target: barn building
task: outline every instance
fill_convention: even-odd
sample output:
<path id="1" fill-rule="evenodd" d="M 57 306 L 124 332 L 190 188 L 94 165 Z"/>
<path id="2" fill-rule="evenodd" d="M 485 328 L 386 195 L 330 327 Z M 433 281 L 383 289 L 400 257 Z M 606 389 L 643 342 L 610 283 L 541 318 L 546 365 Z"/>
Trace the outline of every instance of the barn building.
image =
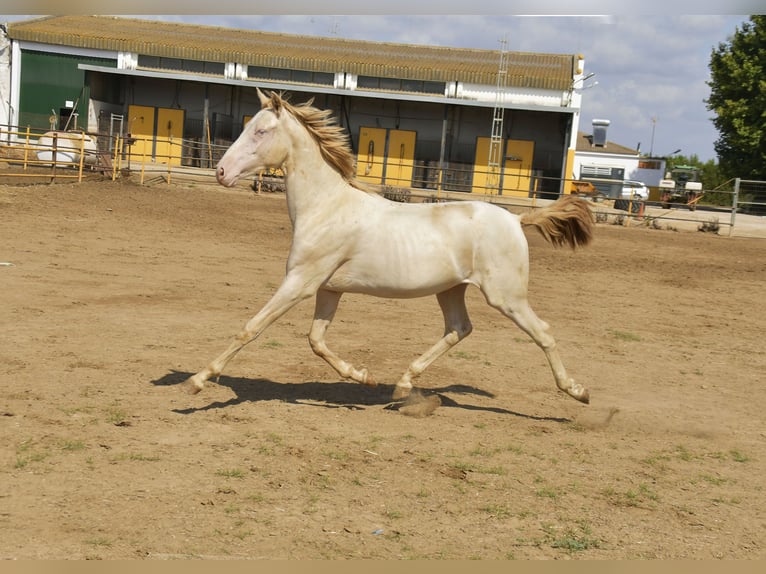
<path id="1" fill-rule="evenodd" d="M 495 50 L 462 49 L 305 36 L 102 16 L 68 15 L 38 18 L 6 24 L 0 39 L 1 126 L 82 129 L 94 134 L 129 134 L 127 153 L 185 165 L 212 167 L 221 148 L 232 142 L 259 107 L 256 88 L 286 92 L 294 104 L 313 99 L 316 106 L 330 109 L 350 136 L 360 178 L 372 184 L 525 197 L 536 192 L 543 197 L 566 193 L 573 173 L 585 59 L 579 55 L 545 54 Z M 169 151 L 166 142 L 180 140 L 184 144 Z"/>

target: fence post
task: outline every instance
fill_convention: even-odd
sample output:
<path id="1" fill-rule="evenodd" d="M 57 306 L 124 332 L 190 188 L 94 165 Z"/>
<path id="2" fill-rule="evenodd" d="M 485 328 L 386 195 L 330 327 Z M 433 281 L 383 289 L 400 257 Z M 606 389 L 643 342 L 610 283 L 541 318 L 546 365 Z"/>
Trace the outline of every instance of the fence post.
<path id="1" fill-rule="evenodd" d="M 141 167 L 140 184 L 143 185 L 144 183 L 145 164 L 146 158 L 146 143 L 144 140 L 144 144 L 142 150 Z"/>
<path id="2" fill-rule="evenodd" d="M 24 150 L 24 155 L 23 170 L 26 171 L 28 167 L 28 160 L 30 140 L 30 126 L 27 126 L 26 131 Z"/>
<path id="3" fill-rule="evenodd" d="M 58 136 L 57 132 L 54 132 L 52 140 L 53 144 L 52 149 L 52 161 L 51 184 L 55 181 L 56 170 L 57 156 L 57 152 Z"/>
<path id="4" fill-rule="evenodd" d="M 86 135 L 84 131 L 80 131 L 81 138 L 80 147 L 80 151 L 78 179 L 78 183 L 81 183 L 82 181 L 83 168 L 85 155 L 85 139 Z"/>
<path id="5" fill-rule="evenodd" d="M 737 208 L 738 208 L 738 198 L 740 187 L 741 178 L 735 178 L 734 191 L 732 199 L 732 207 L 729 236 L 731 237 L 734 228 Z"/>
<path id="6" fill-rule="evenodd" d="M 113 151 L 114 149 L 112 160 L 112 181 L 116 181 L 117 165 L 118 156 L 119 150 L 119 146 L 120 136 L 119 134 L 114 136 L 114 144 L 112 144 L 111 135 L 110 138 L 110 146 L 114 145 L 113 146 Z"/>

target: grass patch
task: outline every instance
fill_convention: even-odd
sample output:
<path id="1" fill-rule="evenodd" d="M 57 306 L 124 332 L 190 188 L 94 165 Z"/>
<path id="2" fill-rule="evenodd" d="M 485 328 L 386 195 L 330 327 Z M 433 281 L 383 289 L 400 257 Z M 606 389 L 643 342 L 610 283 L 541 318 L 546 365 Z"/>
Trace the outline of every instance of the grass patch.
<path id="1" fill-rule="evenodd" d="M 677 445 L 675 448 L 675 453 L 678 459 L 688 462 L 696 458 L 685 446 L 681 445 Z"/>
<path id="2" fill-rule="evenodd" d="M 612 329 L 611 332 L 612 336 L 616 339 L 627 342 L 638 342 L 642 340 L 640 336 L 636 334 L 630 332 Z"/>
<path id="3" fill-rule="evenodd" d="M 227 478 L 236 478 L 240 479 L 245 477 L 245 473 L 242 469 L 218 469 L 215 474 L 222 477 Z"/>
<path id="4" fill-rule="evenodd" d="M 601 493 L 611 504 L 621 507 L 640 507 L 644 508 L 655 509 L 660 499 L 658 494 L 648 484 L 640 483 L 637 489 L 630 489 L 621 493 L 610 487 L 603 489 Z"/>
<path id="5" fill-rule="evenodd" d="M 94 538 L 85 540 L 85 543 L 92 546 L 109 548 L 114 544 L 109 539 L 102 537 Z"/>
<path id="6" fill-rule="evenodd" d="M 553 500 L 557 499 L 559 495 L 557 491 L 550 487 L 545 487 L 538 489 L 535 493 L 537 497 L 544 498 L 549 498 Z"/>
<path id="7" fill-rule="evenodd" d="M 481 474 L 506 475 L 508 471 L 503 467 L 499 466 L 491 467 L 485 467 L 462 462 L 458 462 L 451 465 L 451 468 L 459 471 L 476 473 Z"/>
<path id="8" fill-rule="evenodd" d="M 33 450 L 33 444 L 31 438 L 19 444 L 16 448 L 17 457 L 14 466 L 15 469 L 21 469 L 26 467 L 29 463 L 40 462 L 44 460 L 50 455 L 46 450 L 36 451 Z"/>
<path id="9" fill-rule="evenodd" d="M 502 519 L 506 519 L 512 516 L 512 513 L 510 509 L 507 505 L 495 504 L 483 506 L 478 509 L 488 514 L 492 517 Z"/>
<path id="10" fill-rule="evenodd" d="M 160 460 L 160 457 L 156 455 L 145 455 L 141 453 L 122 453 L 114 457 L 113 461 L 136 461 L 155 462 Z"/>
<path id="11" fill-rule="evenodd" d="M 704 474 L 700 476 L 702 480 L 716 486 L 720 486 L 728 482 L 728 479 L 721 477 L 715 476 L 708 474 Z"/>
<path id="12" fill-rule="evenodd" d="M 734 449 L 729 451 L 729 453 L 734 461 L 740 463 L 744 463 L 750 461 L 750 457 L 738 450 Z"/>
<path id="13" fill-rule="evenodd" d="M 563 549 L 569 552 L 579 552 L 593 548 L 600 548 L 600 541 L 583 534 L 578 533 L 570 530 L 562 536 L 552 541 L 551 547 Z"/>
<path id="14" fill-rule="evenodd" d="M 84 442 L 80 440 L 70 440 L 64 441 L 61 445 L 61 449 L 67 451 L 78 451 L 86 449 L 86 446 Z"/>
<path id="15" fill-rule="evenodd" d="M 461 351 L 455 351 L 449 355 L 457 359 L 474 361 L 480 359 L 480 356 L 477 354 L 472 354 L 467 352 Z"/>
<path id="16" fill-rule="evenodd" d="M 339 461 L 345 461 L 349 460 L 349 454 L 345 452 L 336 450 L 329 451 L 325 451 L 323 454 L 332 460 Z"/>
<path id="17" fill-rule="evenodd" d="M 126 412 L 121 409 L 116 407 L 111 407 L 107 410 L 106 417 L 106 422 L 110 424 L 117 426 L 125 426 L 129 425 L 128 416 Z"/>
<path id="18" fill-rule="evenodd" d="M 555 532 L 553 527 L 549 525 L 543 525 L 543 529 L 546 533 L 546 537 L 552 549 L 562 549 L 570 553 L 580 552 L 594 548 L 600 548 L 601 541 L 594 537 L 589 526 L 585 522 L 580 522 L 577 528 L 568 528 L 559 533 Z"/>

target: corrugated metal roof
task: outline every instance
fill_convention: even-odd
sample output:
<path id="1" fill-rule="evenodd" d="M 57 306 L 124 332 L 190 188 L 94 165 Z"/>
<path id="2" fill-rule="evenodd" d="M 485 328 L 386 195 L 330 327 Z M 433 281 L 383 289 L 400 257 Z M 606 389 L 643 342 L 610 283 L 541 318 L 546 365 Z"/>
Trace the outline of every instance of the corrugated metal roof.
<path id="1" fill-rule="evenodd" d="M 446 82 L 457 81 L 489 85 L 496 85 L 500 54 L 499 50 L 464 49 L 363 41 L 276 33 L 105 16 L 65 15 L 10 23 L 7 28 L 10 39 L 71 47 L 130 52 L 144 55 L 213 62 L 233 62 L 255 66 L 322 72 L 344 72 L 367 76 Z M 575 55 L 508 52 L 507 86 L 559 90 L 569 90 L 577 60 Z"/>

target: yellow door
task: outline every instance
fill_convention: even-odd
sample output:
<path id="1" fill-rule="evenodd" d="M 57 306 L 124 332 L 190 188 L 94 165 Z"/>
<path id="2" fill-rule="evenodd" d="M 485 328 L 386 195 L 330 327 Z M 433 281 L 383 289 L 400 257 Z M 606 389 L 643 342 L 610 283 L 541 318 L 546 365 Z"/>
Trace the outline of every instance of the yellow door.
<path id="1" fill-rule="evenodd" d="M 522 197 L 529 197 L 534 149 L 534 142 L 523 140 L 508 140 L 506 146 L 505 161 L 503 175 L 503 195 L 517 196 Z"/>
<path id="2" fill-rule="evenodd" d="M 357 178 L 363 181 L 374 183 L 382 183 L 385 154 L 386 130 L 382 128 L 377 128 L 361 127 L 359 134 L 359 149 L 357 161 Z"/>
<path id="3" fill-rule="evenodd" d="M 410 187 L 412 183 L 412 179 L 414 163 L 414 156 L 416 137 L 416 131 L 392 130 L 389 133 L 388 152 L 386 158 L 385 183 L 389 185 L 401 187 Z"/>
<path id="4" fill-rule="evenodd" d="M 160 163 L 168 163 L 171 165 L 181 165 L 183 131 L 185 110 L 177 109 L 158 108 L 157 115 L 156 142 L 155 152 L 156 156 L 156 161 Z"/>
<path id="5" fill-rule="evenodd" d="M 503 195 L 507 195 L 525 197 L 529 196 L 534 148 L 534 142 L 523 140 L 507 140 L 505 156 L 502 174 L 503 181 L 502 188 Z M 473 178 L 472 193 L 496 194 L 500 175 L 496 166 L 490 170 L 488 159 L 490 142 L 490 138 L 477 137 Z"/>
<path id="6" fill-rule="evenodd" d="M 130 105 L 128 109 L 128 132 L 131 138 L 135 140 L 131 146 L 129 152 L 133 159 L 139 161 L 144 157 L 149 161 L 152 157 L 153 149 L 155 108 L 144 106 Z"/>
<path id="7" fill-rule="evenodd" d="M 472 188 L 472 193 L 489 194 L 496 194 L 498 191 L 496 186 L 490 186 L 490 182 L 499 182 L 499 176 L 498 169 L 494 167 L 490 173 L 488 158 L 489 156 L 490 138 L 482 137 L 478 137 L 476 141 L 476 146 L 473 175 Z"/>

